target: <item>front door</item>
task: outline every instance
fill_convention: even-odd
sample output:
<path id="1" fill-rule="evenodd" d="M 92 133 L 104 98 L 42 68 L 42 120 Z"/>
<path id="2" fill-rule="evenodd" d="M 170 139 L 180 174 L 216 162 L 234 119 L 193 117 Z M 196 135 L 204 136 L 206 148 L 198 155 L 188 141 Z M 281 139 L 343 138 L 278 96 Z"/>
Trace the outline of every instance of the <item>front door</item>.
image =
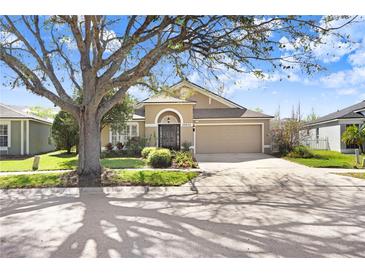
<path id="1" fill-rule="evenodd" d="M 181 149 L 180 148 L 180 125 L 178 124 L 162 124 L 164 125 L 159 125 L 159 147 L 167 148 L 177 150 Z"/>

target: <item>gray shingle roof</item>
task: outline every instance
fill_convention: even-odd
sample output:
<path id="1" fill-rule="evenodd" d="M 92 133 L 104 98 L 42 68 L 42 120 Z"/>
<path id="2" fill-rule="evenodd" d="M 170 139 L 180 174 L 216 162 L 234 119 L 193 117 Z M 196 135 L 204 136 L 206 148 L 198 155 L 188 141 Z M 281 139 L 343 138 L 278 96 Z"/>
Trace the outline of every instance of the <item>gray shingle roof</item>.
<path id="1" fill-rule="evenodd" d="M 5 119 L 31 119 L 44 122 L 51 124 L 52 124 L 52 122 L 48 120 L 37 116 L 32 114 L 30 114 L 21 110 L 21 107 L 14 106 L 10 106 L 6 105 L 0 103 L 0 118 Z"/>
<path id="2" fill-rule="evenodd" d="M 136 109 L 134 110 L 133 119 L 138 119 L 137 117 L 139 117 L 139 119 L 143 118 L 145 118 L 145 109 L 143 108 L 138 108 L 140 109 Z"/>
<path id="3" fill-rule="evenodd" d="M 271 118 L 274 116 L 270 116 L 259 112 L 257 112 L 243 108 L 213 108 L 211 109 L 194 109 L 193 111 L 193 115 L 194 119 L 219 118 Z"/>
<path id="4" fill-rule="evenodd" d="M 360 118 L 364 118 L 365 116 L 360 113 L 356 113 L 356 111 L 365 108 L 365 100 L 361 102 L 348 107 L 329 114 L 321 117 L 316 120 L 306 124 L 309 125 L 320 123 L 337 119 L 347 119 Z"/>

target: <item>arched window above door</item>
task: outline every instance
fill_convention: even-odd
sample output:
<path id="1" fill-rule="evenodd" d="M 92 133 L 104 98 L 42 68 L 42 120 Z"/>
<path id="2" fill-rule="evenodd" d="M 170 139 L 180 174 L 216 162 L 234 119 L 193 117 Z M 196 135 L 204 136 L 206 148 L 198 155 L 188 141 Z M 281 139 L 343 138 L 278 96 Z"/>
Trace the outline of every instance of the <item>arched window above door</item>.
<path id="1" fill-rule="evenodd" d="M 180 122 L 176 119 L 178 118 L 172 115 L 166 115 L 164 116 L 163 116 L 160 122 L 160 124 L 177 124 Z"/>

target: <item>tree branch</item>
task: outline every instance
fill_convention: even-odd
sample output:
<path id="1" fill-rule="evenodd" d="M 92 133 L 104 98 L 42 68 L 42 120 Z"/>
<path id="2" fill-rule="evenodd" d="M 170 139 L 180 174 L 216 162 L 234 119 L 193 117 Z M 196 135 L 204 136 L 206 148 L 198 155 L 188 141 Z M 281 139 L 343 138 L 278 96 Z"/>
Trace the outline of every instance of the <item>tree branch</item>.
<path id="1" fill-rule="evenodd" d="M 49 90 L 44 87 L 41 81 L 33 71 L 27 67 L 15 57 L 6 53 L 4 49 L 0 47 L 0 59 L 10 66 L 18 75 L 22 80 L 28 89 L 41 96 L 45 97 L 51 101 L 55 104 L 65 109 L 71 113 L 76 116 L 78 115 L 78 107 L 75 105 L 67 102 L 53 93 Z"/>

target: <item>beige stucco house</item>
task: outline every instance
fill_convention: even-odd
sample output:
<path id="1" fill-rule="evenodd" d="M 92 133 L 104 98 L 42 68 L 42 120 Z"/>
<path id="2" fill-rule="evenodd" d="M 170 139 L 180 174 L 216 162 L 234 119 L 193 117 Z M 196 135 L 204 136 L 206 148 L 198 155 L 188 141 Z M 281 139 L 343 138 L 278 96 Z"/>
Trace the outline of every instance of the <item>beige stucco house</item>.
<path id="1" fill-rule="evenodd" d="M 132 120 L 127 123 L 127 129 L 123 132 L 116 132 L 107 127 L 102 130 L 102 147 L 110 142 L 114 144 L 118 142 L 124 143 L 131 137 L 138 136 L 147 138 L 150 146 L 166 147 L 175 149 L 179 149 L 184 142 L 188 142 L 195 153 L 267 153 L 271 151 L 271 138 L 269 132 L 269 122 L 272 116 L 250 110 L 193 83 L 186 81 L 181 81 L 170 88 L 169 95 L 155 95 L 137 104 Z"/>

